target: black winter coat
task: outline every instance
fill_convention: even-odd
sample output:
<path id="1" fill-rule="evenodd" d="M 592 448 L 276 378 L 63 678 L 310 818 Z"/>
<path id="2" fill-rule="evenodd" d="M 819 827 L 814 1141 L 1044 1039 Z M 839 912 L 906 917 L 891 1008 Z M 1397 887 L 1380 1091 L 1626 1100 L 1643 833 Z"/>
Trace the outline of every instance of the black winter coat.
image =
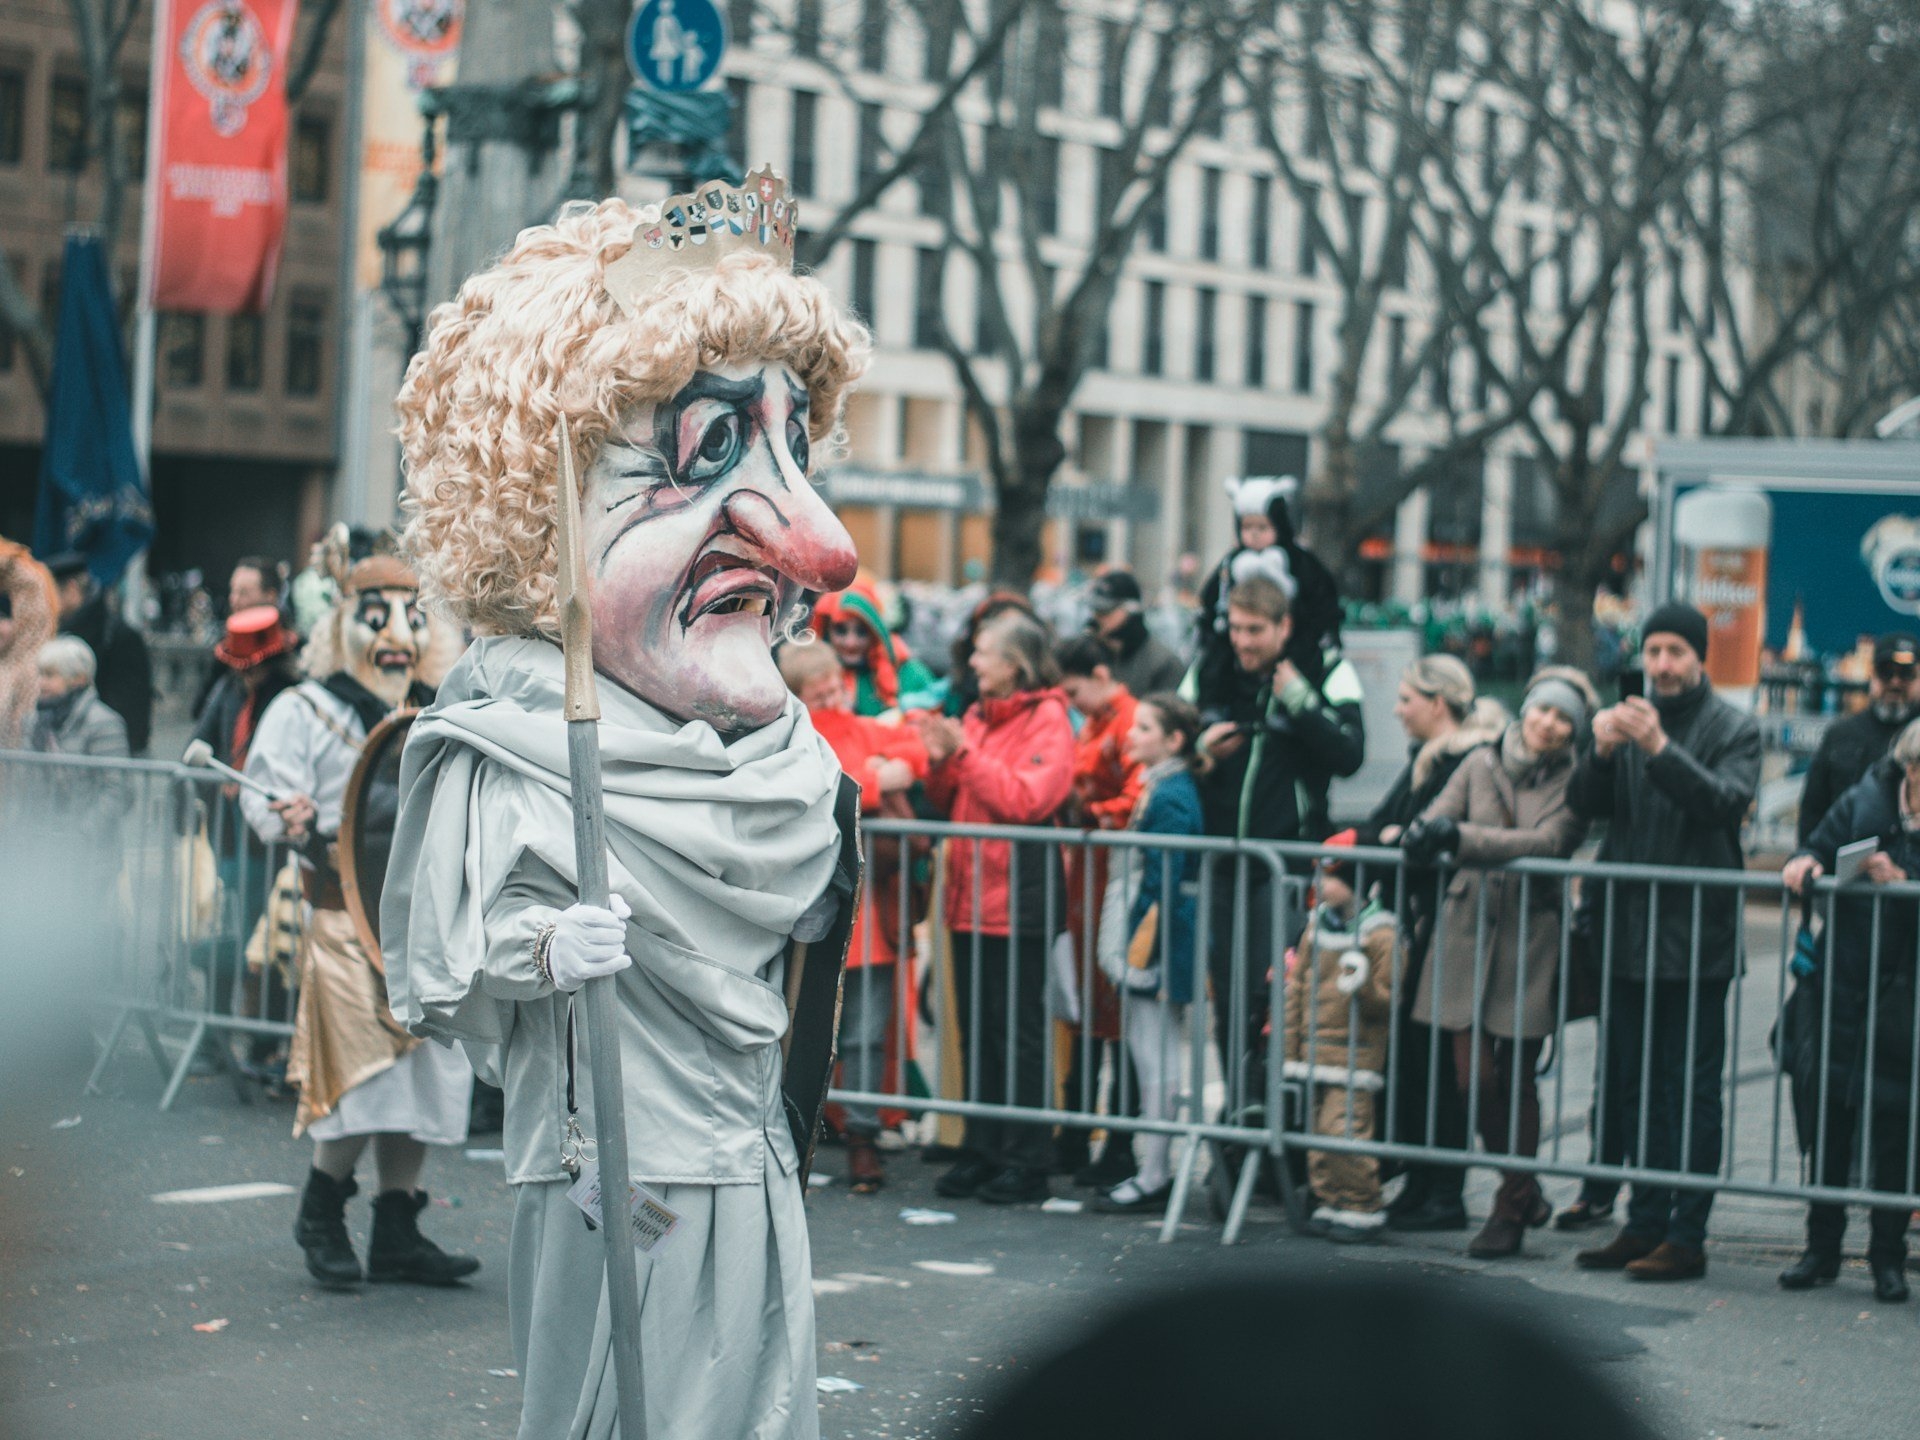
<path id="1" fill-rule="evenodd" d="M 83 640 L 94 652 L 97 664 L 95 687 L 100 700 L 121 717 L 126 725 L 130 754 L 137 758 L 148 751 L 154 698 L 151 662 L 144 636 L 118 616 L 115 595 L 102 591 L 86 601 L 61 622 L 60 631 Z"/>
<path id="2" fill-rule="evenodd" d="M 1885 754 L 1913 716 L 1890 722 L 1883 720 L 1869 708 L 1833 721 L 1824 733 L 1808 769 L 1800 801 L 1797 825 L 1797 842 L 1803 850 L 1833 804 L 1865 776 Z"/>
<path id="3" fill-rule="evenodd" d="M 1847 887 L 1835 901 L 1831 914 L 1831 944 L 1820 944 L 1821 974 L 1812 982 L 1818 1014 L 1824 1022 L 1830 1006 L 1831 1042 L 1827 1050 L 1827 1078 L 1837 1097 L 1857 1106 L 1864 1092 L 1870 1016 L 1873 1040 L 1872 1071 L 1875 1108 L 1906 1111 L 1910 1104 L 1914 1061 L 1913 1034 L 1916 981 L 1916 945 L 1920 943 L 1920 900 L 1880 896 L 1878 968 L 1873 961 L 1875 886 L 1863 881 Z M 1907 875 L 1920 878 L 1920 836 L 1903 830 L 1897 797 L 1905 774 L 1893 761 L 1883 760 L 1833 804 L 1801 853 L 1810 854 L 1831 874 L 1840 846 L 1873 837 Z"/>
<path id="4" fill-rule="evenodd" d="M 1588 742 L 1577 763 L 1567 796 L 1574 813 L 1610 824 L 1598 859 L 1610 863 L 1737 870 L 1745 865 L 1739 830 L 1756 794 L 1761 760 L 1761 734 L 1754 717 L 1721 700 L 1704 680 L 1695 690 L 1672 701 L 1656 702 L 1670 744 L 1655 758 L 1628 742 L 1603 760 Z M 1654 980 L 1686 980 L 1692 975 L 1694 892 L 1689 884 L 1654 885 L 1623 881 L 1613 884 L 1611 978 L 1646 981 L 1649 948 L 1655 952 Z M 1699 977 L 1708 980 L 1731 979 L 1742 970 L 1741 891 L 1730 887 L 1705 890 L 1700 902 Z M 1587 888 L 1596 894 L 1596 935 L 1605 936 L 1605 883 L 1593 881 Z M 1651 947 L 1648 922 L 1657 896 Z"/>
<path id="5" fill-rule="evenodd" d="M 1319 841 L 1331 832 L 1328 792 L 1332 779 L 1352 777 L 1362 766 L 1365 750 L 1361 685 L 1351 664 L 1337 659 L 1318 688 L 1301 682 L 1291 705 L 1274 698 L 1270 676 L 1255 677 L 1236 672 L 1228 718 L 1245 727 L 1248 739 L 1231 754 L 1216 759 L 1200 782 L 1208 833 L 1239 838 Z"/>

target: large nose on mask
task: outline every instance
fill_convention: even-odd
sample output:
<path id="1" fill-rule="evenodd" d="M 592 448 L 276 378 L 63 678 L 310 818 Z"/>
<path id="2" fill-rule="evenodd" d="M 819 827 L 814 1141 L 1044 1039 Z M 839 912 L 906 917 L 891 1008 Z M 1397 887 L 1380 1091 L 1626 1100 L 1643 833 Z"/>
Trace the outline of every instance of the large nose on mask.
<path id="1" fill-rule="evenodd" d="M 741 489 L 728 499 L 728 516 L 740 535 L 761 550 L 767 561 L 783 575 L 805 589 L 821 593 L 837 592 L 852 583 L 858 568 L 858 554 L 846 528 L 821 499 L 813 487 L 803 479 L 772 497 L 757 489 Z"/>

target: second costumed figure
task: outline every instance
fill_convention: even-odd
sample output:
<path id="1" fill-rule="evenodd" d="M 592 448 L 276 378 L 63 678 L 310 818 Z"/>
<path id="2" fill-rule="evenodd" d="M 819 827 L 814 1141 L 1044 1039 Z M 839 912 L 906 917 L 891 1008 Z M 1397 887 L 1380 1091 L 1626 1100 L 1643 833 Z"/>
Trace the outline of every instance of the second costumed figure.
<path id="1" fill-rule="evenodd" d="M 795 941 L 843 953 L 859 845 L 838 764 L 775 668 L 771 646 L 803 592 L 839 591 L 855 576 L 853 543 L 809 482 L 809 453 L 835 433 L 868 341 L 816 281 L 792 273 L 792 205 L 783 180 L 764 170 L 739 189 L 716 184 L 643 211 L 613 199 L 523 232 L 509 253 L 440 310 L 400 398 L 411 517 L 405 541 L 430 597 L 479 636 L 411 731 L 402 767 L 402 807 L 381 915 L 394 1011 L 417 1033 L 464 1042 L 479 1071 L 504 1086 L 506 1167 L 517 1192 L 509 1292 L 513 1337 L 525 1381 L 525 1440 L 633 1435 L 619 1423 L 602 1243 L 571 1200 L 570 1097 L 585 1135 L 594 1135 L 585 1033 L 569 1086 L 569 995 L 589 979 L 614 975 L 632 1174 L 680 1217 L 669 1244 L 638 1259 L 647 1436 L 684 1440 L 808 1440 L 817 1435 L 814 1321 L 802 1175 L 816 1111 L 793 1123 L 792 1082 L 803 1043 L 831 1045 L 796 1025 L 783 1066 Z M 582 537 L 597 669 L 610 908 L 579 905 L 556 594 L 557 425 L 564 416 L 582 465 Z"/>

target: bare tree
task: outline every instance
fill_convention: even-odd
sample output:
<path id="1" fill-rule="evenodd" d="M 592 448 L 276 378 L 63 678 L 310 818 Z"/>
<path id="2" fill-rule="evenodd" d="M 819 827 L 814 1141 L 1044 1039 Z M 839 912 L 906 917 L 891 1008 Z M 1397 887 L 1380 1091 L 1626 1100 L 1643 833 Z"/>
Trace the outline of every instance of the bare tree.
<path id="1" fill-rule="evenodd" d="M 1625 452 L 1643 426 L 1653 359 L 1652 297 L 1666 221 L 1703 173 L 1716 136 L 1708 121 L 1729 109 L 1727 9 L 1713 0 L 1645 0 L 1612 10 L 1606 27 L 1596 23 L 1579 0 L 1538 0 L 1536 29 L 1487 30 L 1506 41 L 1492 51 L 1515 119 L 1538 141 L 1538 159 L 1551 167 L 1562 224 L 1554 248 L 1558 303 L 1527 307 L 1538 256 L 1517 256 L 1495 210 L 1453 171 L 1439 167 L 1430 172 L 1469 234 L 1463 263 L 1442 277 L 1442 295 L 1456 310 L 1478 298 L 1467 277 L 1476 268 L 1506 275 L 1507 301 L 1520 312 L 1496 331 L 1465 327 L 1482 382 L 1507 398 L 1552 495 L 1564 653 L 1574 664 L 1592 663 L 1592 601 L 1647 512 Z"/>
<path id="2" fill-rule="evenodd" d="M 1887 405 L 1920 390 L 1920 235 L 1920 14 L 1903 0 L 1831 0 L 1814 8 L 1789 0 L 1760 0 L 1745 17 L 1744 51 L 1752 60 L 1742 80 L 1739 110 L 1748 132 L 1744 143 L 1711 146 L 1709 184 L 1686 194 L 1682 217 L 1705 261 L 1706 287 L 1701 304 L 1680 306 L 1715 401 L 1715 429 L 1734 434 L 1865 434 Z M 1795 381 L 1817 392 L 1809 404 L 1795 405 Z M 1751 308 L 1736 302 L 1742 285 L 1752 294 Z"/>
<path id="3" fill-rule="evenodd" d="M 1460 266 L 1451 252 L 1454 228 L 1447 212 L 1431 203 L 1434 169 L 1455 170 L 1470 159 L 1453 141 L 1457 115 L 1474 107 L 1496 78 L 1482 61 L 1485 9 L 1471 0 L 1445 0 L 1395 11 L 1391 25 L 1377 0 L 1308 0 L 1285 11 L 1239 68 L 1256 134 L 1302 213 L 1307 244 L 1340 291 L 1324 419 L 1304 497 L 1308 527 L 1322 555 L 1337 568 L 1356 564 L 1360 543 L 1416 488 L 1445 474 L 1517 422 L 1511 407 L 1475 411 L 1439 405 L 1446 436 L 1385 486 L 1362 487 L 1363 460 L 1386 445 L 1401 418 L 1426 406 L 1429 377 L 1443 370 L 1467 328 L 1485 329 L 1489 311 L 1524 274 Z M 1405 300 L 1388 320 L 1388 298 L 1419 283 L 1410 260 L 1418 254 L 1430 270 L 1447 270 L 1458 286 L 1451 305 L 1439 309 Z M 1515 164 L 1490 175 L 1481 203 L 1496 216 L 1531 171 Z M 1368 386 L 1367 369 L 1387 349 L 1381 383 Z M 1425 326 L 1410 349 L 1400 348 L 1411 332 L 1410 320 Z M 1491 18 L 1518 23 L 1521 15 L 1501 10 Z"/>
<path id="4" fill-rule="evenodd" d="M 1034 10 L 1010 59 L 985 77 L 986 111 L 977 125 L 949 117 L 934 166 L 924 175 L 945 233 L 929 283 L 941 286 L 947 266 L 960 258 L 978 297 L 977 335 L 971 348 L 950 332 L 944 305 L 931 313 L 935 342 L 950 361 L 982 444 L 995 493 L 992 574 L 995 584 L 1025 589 L 1040 565 L 1049 487 L 1068 452 L 1060 432 L 1079 383 L 1098 359 L 1124 263 L 1147 225 L 1161 225 L 1169 172 L 1190 141 L 1219 115 L 1225 84 L 1264 7 L 1210 0 L 1159 14 L 1143 6 L 1119 31 L 1108 31 L 1105 61 L 1114 144 L 1100 149 L 1085 238 L 1066 249 L 1057 237 L 1060 144 L 1041 119 L 1061 84 L 1061 30 L 1049 22 L 1050 6 Z"/>

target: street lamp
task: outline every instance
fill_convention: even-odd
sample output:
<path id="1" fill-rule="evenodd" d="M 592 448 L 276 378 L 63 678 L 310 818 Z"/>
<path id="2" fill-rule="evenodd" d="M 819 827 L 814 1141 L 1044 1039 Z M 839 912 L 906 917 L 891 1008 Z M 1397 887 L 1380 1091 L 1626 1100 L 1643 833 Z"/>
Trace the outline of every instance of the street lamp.
<path id="1" fill-rule="evenodd" d="M 424 326 L 428 289 L 427 263 L 431 240 L 432 219 L 437 200 L 438 177 L 435 171 L 436 145 L 436 117 L 430 114 L 426 120 L 422 149 L 422 167 L 409 203 L 392 222 L 377 232 L 376 243 L 382 255 L 381 290 L 407 330 L 407 357 L 418 351 Z"/>

